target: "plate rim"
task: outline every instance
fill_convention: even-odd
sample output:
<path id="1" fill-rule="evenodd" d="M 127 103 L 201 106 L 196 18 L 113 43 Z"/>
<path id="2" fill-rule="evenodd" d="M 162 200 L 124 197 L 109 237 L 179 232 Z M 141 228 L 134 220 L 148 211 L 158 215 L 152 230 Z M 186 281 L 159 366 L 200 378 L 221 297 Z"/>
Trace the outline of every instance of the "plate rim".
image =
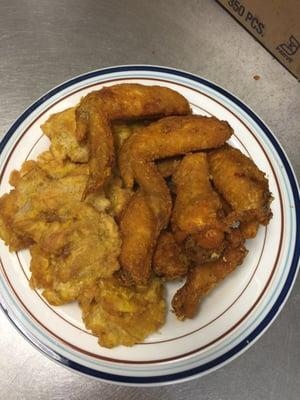
<path id="1" fill-rule="evenodd" d="M 140 377 L 114 374 L 97 370 L 80 364 L 65 357 L 50 349 L 24 328 L 17 316 L 7 310 L 0 294 L 0 307 L 13 325 L 28 342 L 49 358 L 59 364 L 85 375 L 108 382 L 125 385 L 131 385 L 148 386 L 168 384 L 181 382 L 205 375 L 225 365 L 243 353 L 255 343 L 271 325 L 275 320 L 285 304 L 294 285 L 300 265 L 299 261 L 300 251 L 300 194 L 296 176 L 292 166 L 283 148 L 273 133 L 260 117 L 240 99 L 228 90 L 209 80 L 183 70 L 164 66 L 141 64 L 130 64 L 102 68 L 78 75 L 54 87 L 40 97 L 26 109 L 19 116 L 6 132 L 1 140 L 0 147 L 1 154 L 18 127 L 29 117 L 32 112 L 49 99 L 65 89 L 86 80 L 111 73 L 130 72 L 154 72 L 182 77 L 210 88 L 230 100 L 247 114 L 260 128 L 270 141 L 273 147 L 284 166 L 295 205 L 296 225 L 294 253 L 289 267 L 289 271 L 283 287 L 271 309 L 261 322 L 238 344 L 220 356 L 203 365 L 172 374 L 168 374 L 151 377 L 147 376 Z"/>

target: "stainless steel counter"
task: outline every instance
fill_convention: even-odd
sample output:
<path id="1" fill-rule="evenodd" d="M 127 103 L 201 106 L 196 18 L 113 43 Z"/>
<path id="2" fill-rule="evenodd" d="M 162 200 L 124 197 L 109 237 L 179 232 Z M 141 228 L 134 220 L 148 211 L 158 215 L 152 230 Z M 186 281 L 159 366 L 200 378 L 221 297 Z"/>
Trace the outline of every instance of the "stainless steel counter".
<path id="1" fill-rule="evenodd" d="M 258 113 L 271 128 L 286 150 L 299 179 L 300 175 L 300 87 L 295 78 L 290 74 L 216 3 L 208 0 L 162 0 L 111 1 L 93 0 L 0 0 L 0 130 L 2 134 L 24 108 L 50 88 L 75 75 L 106 66 L 135 63 L 159 64 L 184 69 L 214 81 L 237 95 Z M 265 334 L 250 350 L 227 366 L 208 376 L 183 384 L 148 389 L 116 386 L 95 381 L 78 375 L 55 364 L 39 353 L 16 332 L 2 313 L 0 313 L 0 399 L 10 400 L 21 399 L 141 399 L 145 400 L 156 399 L 247 400 L 295 400 L 299 398 L 300 388 L 300 284 L 298 279 L 291 296 L 277 320 Z M 253 80 L 254 75 L 260 75 L 260 80 Z"/>

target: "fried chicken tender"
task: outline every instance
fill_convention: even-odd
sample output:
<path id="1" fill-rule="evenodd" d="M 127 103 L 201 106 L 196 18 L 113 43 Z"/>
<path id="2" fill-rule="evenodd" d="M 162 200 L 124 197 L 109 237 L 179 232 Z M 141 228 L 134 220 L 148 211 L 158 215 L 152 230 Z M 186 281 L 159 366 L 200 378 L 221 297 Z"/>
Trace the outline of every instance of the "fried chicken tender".
<path id="1" fill-rule="evenodd" d="M 244 225 L 244 233 L 246 237 L 252 237 L 256 235 L 258 224 L 267 225 L 272 216 L 270 205 L 272 198 L 269 189 L 268 181 L 263 172 L 255 165 L 253 161 L 243 154 L 238 150 L 227 145 L 222 148 L 209 153 L 208 157 L 210 169 L 215 187 L 222 195 L 232 208 L 238 221 L 252 224 L 247 226 L 247 230 Z"/>
<path id="2" fill-rule="evenodd" d="M 207 262 L 190 269 L 188 273 L 186 283 L 176 293 L 172 300 L 172 306 L 178 319 L 183 320 L 187 318 L 193 318 L 197 313 L 199 304 L 208 293 L 242 263 L 247 253 L 247 251 L 244 245 L 244 240 L 237 228 L 232 235 L 231 239 L 231 243 L 225 250 L 221 258 L 214 261 Z"/>
<path id="3" fill-rule="evenodd" d="M 121 175 L 127 187 L 133 187 L 135 176 L 134 166 L 133 165 L 136 160 L 151 161 L 186 154 L 192 151 L 196 151 L 216 148 L 222 146 L 230 137 L 233 131 L 226 121 L 221 121 L 213 117 L 210 118 L 196 115 L 181 117 L 173 117 L 163 118 L 141 129 L 129 137 L 125 142 L 121 149 L 119 156 L 119 166 Z"/>
<path id="4" fill-rule="evenodd" d="M 191 112 L 190 107 L 186 99 L 178 93 L 168 88 L 157 86 L 145 86 L 138 84 L 122 84 L 109 87 L 105 87 L 101 90 L 92 92 L 82 99 L 76 110 L 76 122 L 77 124 L 76 135 L 79 142 L 88 137 L 89 156 L 89 178 L 85 192 L 84 197 L 88 194 L 96 191 L 101 188 L 110 176 L 114 162 L 114 153 L 113 138 L 111 130 L 111 121 L 116 120 L 144 119 L 172 115 L 185 115 Z"/>
<path id="5" fill-rule="evenodd" d="M 223 214 L 222 204 L 218 195 L 213 189 L 210 182 L 207 158 L 206 153 L 194 153 L 184 157 L 172 179 L 175 184 L 177 196 L 172 214 L 172 227 L 175 237 L 178 242 L 183 242 L 188 236 L 192 236 L 195 241 L 202 247 L 211 249 L 219 246 L 223 242 L 225 226 L 221 223 L 221 218 Z"/>
<path id="6" fill-rule="evenodd" d="M 158 279 L 152 280 L 148 286 L 137 286 L 132 288 L 121 286 L 118 279 L 114 278 L 98 280 L 96 284 L 84 291 L 79 298 L 79 302 L 83 315 L 83 319 L 86 326 L 98 339 L 101 346 L 111 348 L 120 345 L 131 346 L 142 341 L 151 333 L 158 330 L 162 326 L 165 321 L 165 315 L 166 309 L 163 294 L 164 290 L 162 285 Z"/>
<path id="7" fill-rule="evenodd" d="M 163 231 L 159 237 L 153 259 L 153 269 L 156 275 L 165 279 L 170 280 L 176 279 L 185 276 L 188 270 L 189 266 L 189 262 L 187 257 L 180 245 L 176 241 L 173 234 L 171 232 Z"/>

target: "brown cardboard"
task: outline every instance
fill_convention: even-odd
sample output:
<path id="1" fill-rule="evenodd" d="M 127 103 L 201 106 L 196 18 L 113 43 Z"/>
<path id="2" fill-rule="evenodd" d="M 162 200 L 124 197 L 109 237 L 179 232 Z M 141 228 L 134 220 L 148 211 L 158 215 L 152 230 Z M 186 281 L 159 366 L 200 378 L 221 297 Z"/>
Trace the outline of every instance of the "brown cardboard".
<path id="1" fill-rule="evenodd" d="M 292 73 L 300 80 L 300 0 L 218 0 L 232 15 L 236 19 L 286 67 Z"/>

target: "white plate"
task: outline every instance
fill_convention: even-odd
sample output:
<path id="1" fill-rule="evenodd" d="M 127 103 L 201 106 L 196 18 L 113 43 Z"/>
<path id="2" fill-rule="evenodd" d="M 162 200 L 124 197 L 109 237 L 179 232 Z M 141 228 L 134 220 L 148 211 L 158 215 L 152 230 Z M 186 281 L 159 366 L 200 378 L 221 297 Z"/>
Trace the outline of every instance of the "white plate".
<path id="1" fill-rule="evenodd" d="M 274 216 L 267 228 L 261 228 L 256 238 L 246 243 L 250 252 L 244 263 L 204 300 L 199 314 L 194 320 L 179 322 L 169 311 L 166 325 L 158 332 L 150 336 L 145 343 L 129 348 L 121 346 L 114 349 L 106 349 L 98 346 L 96 338 L 87 332 L 82 322 L 78 306 L 74 304 L 53 308 L 41 297 L 39 292 L 31 290 L 28 285 L 30 257 L 28 251 L 9 254 L 7 247 L 1 242 L 0 298 L 1 306 L 18 330 L 36 347 L 53 360 L 85 374 L 104 380 L 121 384 L 154 385 L 181 381 L 193 378 L 212 371 L 228 362 L 249 347 L 273 321 L 286 300 L 296 276 L 300 249 L 299 240 L 299 193 L 292 169 L 283 151 L 274 136 L 261 120 L 244 104 L 231 94 L 214 84 L 201 78 L 182 71 L 157 66 L 121 66 L 92 72 L 75 78 L 50 91 L 25 111 L 11 127 L 1 143 L 1 195 L 10 189 L 8 181 L 12 169 L 19 169 L 24 160 L 35 157 L 49 146 L 48 139 L 42 135 L 40 126 L 51 114 L 76 104 L 82 96 L 92 90 L 122 82 L 137 82 L 146 85 L 156 84 L 169 87 L 181 93 L 190 101 L 195 113 L 215 116 L 230 123 L 235 133 L 231 143 L 253 158 L 260 168 L 267 173 L 274 198 L 272 205 Z M 171 284 L 168 288 L 169 299 L 179 284 Z"/>

